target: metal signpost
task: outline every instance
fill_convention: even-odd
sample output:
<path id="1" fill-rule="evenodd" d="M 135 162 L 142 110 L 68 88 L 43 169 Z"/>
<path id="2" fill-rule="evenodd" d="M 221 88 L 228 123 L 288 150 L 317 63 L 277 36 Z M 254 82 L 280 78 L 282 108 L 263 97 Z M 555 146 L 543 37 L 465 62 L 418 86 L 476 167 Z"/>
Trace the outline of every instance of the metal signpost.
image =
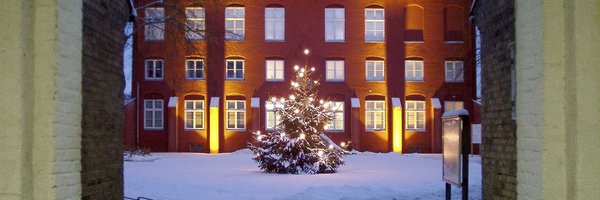
<path id="1" fill-rule="evenodd" d="M 468 177 L 470 145 L 470 139 L 469 134 L 470 130 L 469 117 L 468 111 L 461 109 L 462 110 L 449 111 L 444 113 L 442 118 L 443 128 L 442 139 L 443 137 L 443 179 L 446 183 L 446 200 L 450 200 L 451 196 L 451 184 L 463 189 L 462 190 L 462 200 L 468 200 Z"/>

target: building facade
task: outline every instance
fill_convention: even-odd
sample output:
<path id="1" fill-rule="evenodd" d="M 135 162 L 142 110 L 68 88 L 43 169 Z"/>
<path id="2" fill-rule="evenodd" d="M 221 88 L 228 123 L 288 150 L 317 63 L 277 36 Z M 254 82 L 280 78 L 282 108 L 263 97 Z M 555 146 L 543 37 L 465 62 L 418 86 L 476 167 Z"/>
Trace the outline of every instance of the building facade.
<path id="1" fill-rule="evenodd" d="M 349 143 L 354 150 L 381 152 L 441 152 L 441 117 L 444 110 L 461 109 L 473 110 L 475 94 L 474 31 L 468 20 L 471 1 L 465 0 L 426 1 L 408 0 L 339 1 L 334 0 L 314 1 L 250 0 L 151 3 L 145 0 L 137 0 L 136 5 L 140 20 L 135 25 L 133 61 L 132 96 L 136 99 L 127 105 L 130 113 L 126 114 L 126 143 L 155 151 L 204 152 L 229 152 L 244 148 L 252 139 L 251 130 L 269 131 L 276 127 L 278 117 L 271 110 L 274 105 L 266 105 L 268 97 L 287 97 L 295 65 L 316 67 L 315 76 L 321 83 L 318 92 L 320 97 L 336 104 L 336 117 L 324 132 L 336 143 Z M 305 49 L 310 49 L 308 55 L 303 54 Z"/>

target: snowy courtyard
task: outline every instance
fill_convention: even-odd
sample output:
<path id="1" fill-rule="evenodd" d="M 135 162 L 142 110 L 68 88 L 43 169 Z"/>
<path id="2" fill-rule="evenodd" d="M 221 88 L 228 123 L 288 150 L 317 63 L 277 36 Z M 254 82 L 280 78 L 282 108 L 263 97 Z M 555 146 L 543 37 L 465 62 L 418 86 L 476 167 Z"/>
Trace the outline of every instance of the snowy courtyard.
<path id="1" fill-rule="evenodd" d="M 444 183 L 442 179 L 442 159 L 440 154 L 359 153 L 345 157 L 346 164 L 340 167 L 338 172 L 333 174 L 303 175 L 275 174 L 261 173 L 256 164 L 251 158 L 253 154 L 248 150 L 242 150 L 232 153 L 226 153 L 213 155 L 209 154 L 187 153 L 156 153 L 146 157 L 134 157 L 133 161 L 126 161 L 124 165 L 125 197 L 145 197 L 159 200 L 200 199 L 217 200 L 236 199 L 295 199 L 326 200 L 343 199 L 347 200 L 358 199 L 381 200 L 392 199 L 444 199 Z M 470 185 L 469 199 L 481 199 L 481 164 L 479 156 L 471 156 L 470 161 Z M 459 199 L 461 190 L 453 186 L 452 191 L 453 199 Z"/>

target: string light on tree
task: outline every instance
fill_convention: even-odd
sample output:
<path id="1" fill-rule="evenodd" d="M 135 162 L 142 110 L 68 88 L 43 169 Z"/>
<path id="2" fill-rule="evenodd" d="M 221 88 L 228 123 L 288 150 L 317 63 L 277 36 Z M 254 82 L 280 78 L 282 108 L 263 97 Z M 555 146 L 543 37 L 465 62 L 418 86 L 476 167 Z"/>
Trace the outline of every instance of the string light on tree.
<path id="1" fill-rule="evenodd" d="M 332 119 L 334 114 L 332 109 L 321 99 L 317 101 L 317 93 L 318 81 L 311 79 L 311 74 L 317 70 L 313 67 L 308 68 L 306 62 L 304 67 L 294 66 L 294 70 L 296 74 L 295 78 L 290 82 L 290 89 L 291 93 L 288 99 L 282 98 L 278 99 L 281 106 L 274 106 L 273 109 L 277 116 L 280 117 L 280 122 L 276 125 L 277 129 L 270 133 L 260 134 L 255 133 L 256 143 L 249 143 L 249 147 L 257 156 L 253 158 L 259 165 L 260 169 L 266 172 L 277 173 L 290 173 L 294 174 L 305 173 L 309 174 L 322 173 L 331 173 L 336 172 L 338 167 L 344 164 L 342 157 L 347 152 L 338 146 L 323 134 L 324 128 Z M 304 54 L 307 55 L 311 52 L 305 48 Z M 271 97 L 273 103 L 277 101 L 277 98 Z"/>

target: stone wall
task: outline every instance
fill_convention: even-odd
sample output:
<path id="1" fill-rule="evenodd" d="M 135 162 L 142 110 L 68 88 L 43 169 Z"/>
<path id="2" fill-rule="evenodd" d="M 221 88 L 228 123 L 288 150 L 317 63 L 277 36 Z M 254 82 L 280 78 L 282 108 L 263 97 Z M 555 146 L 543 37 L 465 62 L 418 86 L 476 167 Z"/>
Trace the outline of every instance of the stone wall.
<path id="1" fill-rule="evenodd" d="M 83 91 L 82 144 L 82 199 L 122 199 L 123 195 L 123 108 L 122 93 L 124 85 L 123 66 L 123 49 L 125 42 L 125 37 L 123 33 L 123 29 L 128 19 L 129 13 L 127 1 L 84 0 L 83 5 Z"/>
<path id="2" fill-rule="evenodd" d="M 511 52 L 511 48 L 514 48 L 515 34 L 514 0 L 492 1 L 483 1 L 479 0 L 474 9 L 475 24 L 479 27 L 482 39 L 482 103 L 483 107 L 482 114 L 482 143 L 481 152 L 483 168 L 482 192 L 484 199 L 516 199 L 517 150 L 516 141 L 516 122 L 512 117 L 511 84 L 511 67 L 514 62 L 514 57 Z"/>

